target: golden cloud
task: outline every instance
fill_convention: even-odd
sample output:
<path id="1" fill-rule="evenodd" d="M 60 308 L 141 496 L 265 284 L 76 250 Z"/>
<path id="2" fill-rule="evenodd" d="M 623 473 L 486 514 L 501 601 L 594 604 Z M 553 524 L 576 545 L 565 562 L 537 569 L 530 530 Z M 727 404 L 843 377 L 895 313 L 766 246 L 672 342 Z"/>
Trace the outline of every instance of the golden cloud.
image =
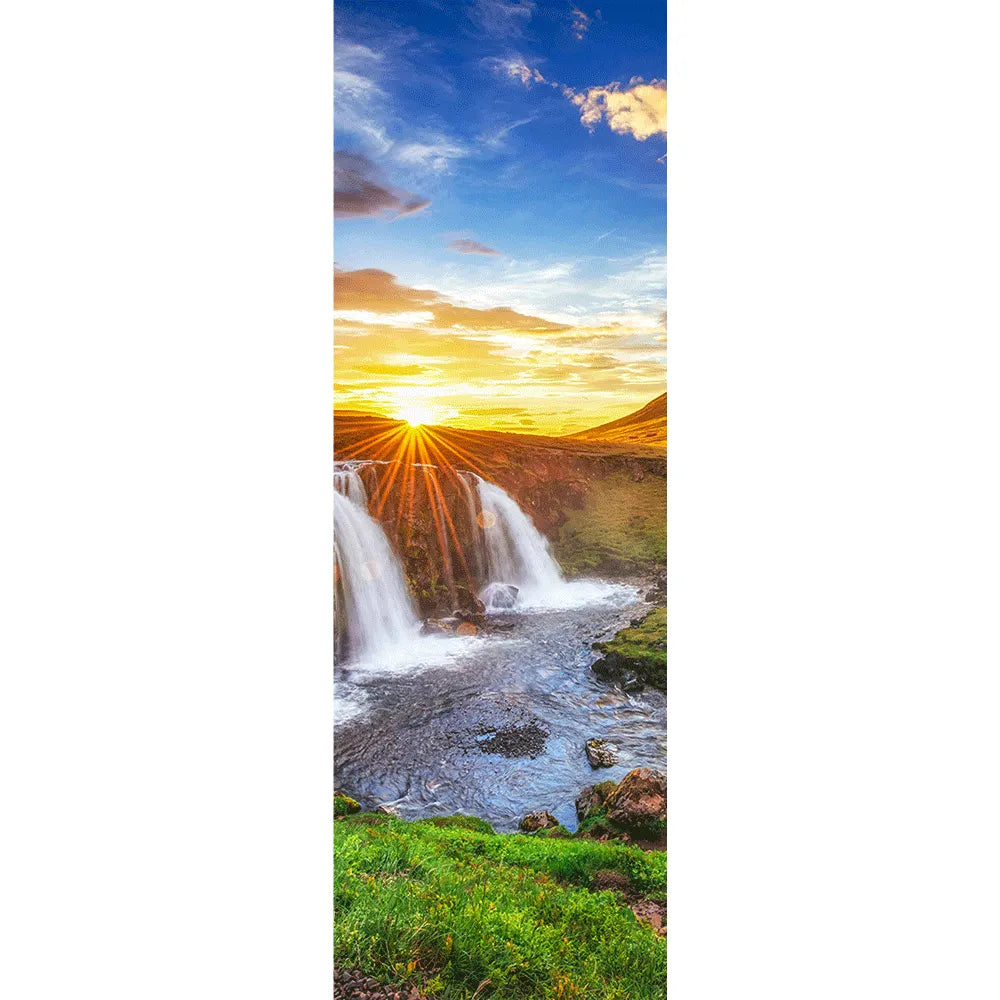
<path id="1" fill-rule="evenodd" d="M 462 327 L 472 330 L 507 330 L 525 332 L 554 332 L 571 329 L 567 325 L 520 313 L 508 307 L 477 309 L 455 305 L 446 301 L 436 291 L 411 288 L 398 283 L 394 275 L 375 268 L 351 271 L 334 270 L 334 306 L 336 310 L 394 314 L 409 312 L 429 311 L 438 328 Z"/>
<path id="2" fill-rule="evenodd" d="M 654 79 L 646 83 L 642 77 L 635 76 L 626 84 L 615 82 L 578 91 L 560 82 L 546 79 L 539 71 L 528 66 L 523 61 L 493 59 L 485 61 L 498 73 L 519 80 L 528 88 L 533 83 L 542 83 L 558 91 L 579 108 L 581 121 L 591 132 L 603 119 L 615 133 L 630 134 L 641 142 L 653 136 L 667 133 L 667 90 L 665 81 Z"/>
<path id="3" fill-rule="evenodd" d="M 581 121 L 591 132 L 603 118 L 612 131 L 621 134 L 630 134 L 640 142 L 659 134 L 667 135 L 667 91 L 665 82 L 654 80 L 646 83 L 634 77 L 627 89 L 617 82 L 604 87 L 593 87 L 570 98 L 580 109 Z"/>

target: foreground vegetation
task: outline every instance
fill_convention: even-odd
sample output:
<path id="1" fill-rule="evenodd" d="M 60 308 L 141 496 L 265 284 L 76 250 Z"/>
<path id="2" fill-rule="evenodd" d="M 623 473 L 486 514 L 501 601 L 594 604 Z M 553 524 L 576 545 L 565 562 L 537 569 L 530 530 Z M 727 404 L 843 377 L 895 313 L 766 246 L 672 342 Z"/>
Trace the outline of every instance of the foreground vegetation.
<path id="1" fill-rule="evenodd" d="M 664 902 L 666 897 L 666 855 L 610 842 L 494 833 L 485 821 L 461 816 L 406 822 L 381 814 L 359 813 L 335 821 L 335 955 L 338 966 L 359 969 L 380 982 L 419 987 L 425 995 L 450 1000 L 501 998 L 508 1000 L 586 998 L 593 1000 L 662 1000 L 666 989 L 666 943 L 636 918 L 622 894 Z M 596 887 L 616 883 L 621 892 Z"/>
<path id="2" fill-rule="evenodd" d="M 626 574 L 663 568 L 666 560 L 666 480 L 658 476 L 647 475 L 637 483 L 628 473 L 620 472 L 592 482 L 580 509 L 567 509 L 567 519 L 560 529 L 553 547 L 555 556 L 564 570 L 571 576 L 598 573 Z"/>

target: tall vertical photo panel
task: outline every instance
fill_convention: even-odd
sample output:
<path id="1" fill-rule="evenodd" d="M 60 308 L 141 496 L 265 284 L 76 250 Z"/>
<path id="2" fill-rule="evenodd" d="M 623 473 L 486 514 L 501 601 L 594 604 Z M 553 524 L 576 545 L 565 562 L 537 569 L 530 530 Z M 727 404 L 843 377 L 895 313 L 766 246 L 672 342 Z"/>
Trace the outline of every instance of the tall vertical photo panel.
<path id="1" fill-rule="evenodd" d="M 622 0 L 598 9 L 555 0 L 336 0 L 334 7 L 334 778 L 334 993 L 339 997 L 652 999 L 666 996 L 667 673 L 666 114 L 666 8 L 664 3 Z"/>

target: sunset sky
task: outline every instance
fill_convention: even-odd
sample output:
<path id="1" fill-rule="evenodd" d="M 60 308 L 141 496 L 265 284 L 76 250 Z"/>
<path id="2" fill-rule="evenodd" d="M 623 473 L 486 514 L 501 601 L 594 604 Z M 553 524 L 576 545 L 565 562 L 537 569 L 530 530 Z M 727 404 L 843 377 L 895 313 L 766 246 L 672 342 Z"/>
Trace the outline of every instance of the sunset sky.
<path id="1" fill-rule="evenodd" d="M 609 0 L 600 9 L 557 0 L 338 0 L 335 15 L 335 407 L 456 426 L 555 434 L 574 431 L 625 415 L 665 391 L 666 305 L 666 40 L 665 5 L 647 0 Z"/>

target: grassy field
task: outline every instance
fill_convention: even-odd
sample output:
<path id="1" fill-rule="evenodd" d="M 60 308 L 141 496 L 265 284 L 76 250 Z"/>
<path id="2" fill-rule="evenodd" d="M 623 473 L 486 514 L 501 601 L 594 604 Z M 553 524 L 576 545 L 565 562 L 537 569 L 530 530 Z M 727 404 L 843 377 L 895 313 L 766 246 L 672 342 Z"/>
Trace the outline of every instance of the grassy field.
<path id="1" fill-rule="evenodd" d="M 591 888 L 617 871 L 631 895 L 666 901 L 666 855 L 616 843 L 496 833 L 481 819 L 451 817 L 407 823 L 387 816 L 361 813 L 335 821 L 335 957 L 340 967 L 358 969 L 384 983 L 419 986 L 426 995 L 451 1000 L 509 1000 L 585 998 L 592 1000 L 661 1000 L 666 994 L 666 942 L 638 921 L 619 893 Z"/>
<path id="2" fill-rule="evenodd" d="M 569 576 L 595 571 L 627 572 L 648 570 L 664 566 L 666 559 L 666 480 L 650 474 L 637 483 L 627 473 L 617 473 L 592 483 L 582 509 L 568 511 L 568 519 L 562 526 L 553 547 L 556 558 Z"/>

